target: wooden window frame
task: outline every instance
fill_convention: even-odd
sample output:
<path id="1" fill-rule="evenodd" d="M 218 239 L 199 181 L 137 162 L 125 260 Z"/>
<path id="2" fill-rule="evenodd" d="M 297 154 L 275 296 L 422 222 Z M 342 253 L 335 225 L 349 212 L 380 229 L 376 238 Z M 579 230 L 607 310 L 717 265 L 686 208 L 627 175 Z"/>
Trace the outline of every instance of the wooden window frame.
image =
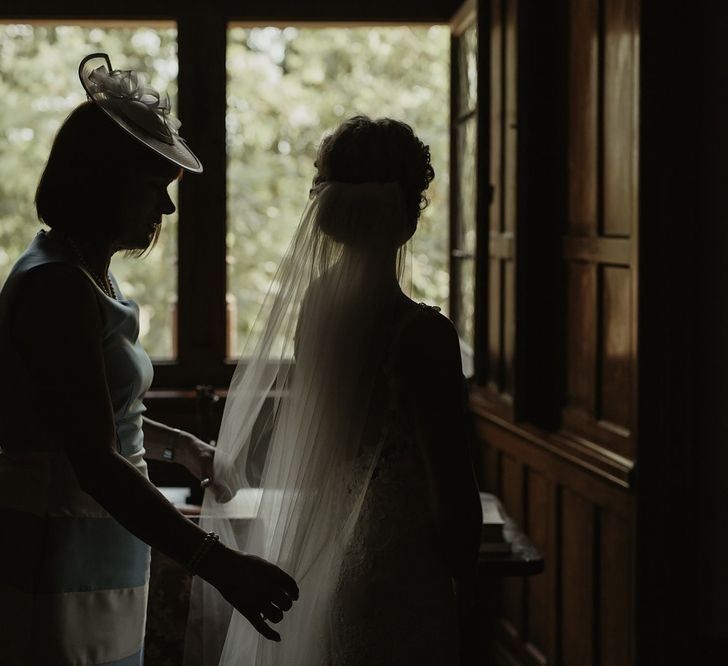
<path id="1" fill-rule="evenodd" d="M 204 176 L 184 178 L 179 185 L 177 352 L 176 359 L 154 361 L 155 377 L 151 393 L 170 398 L 176 391 L 179 398 L 198 385 L 229 386 L 235 366 L 226 355 L 227 322 L 226 307 L 227 274 L 225 234 L 227 230 L 226 185 L 227 154 L 219 148 L 225 144 L 227 30 L 231 24 L 262 25 L 304 25 L 308 27 L 379 25 L 448 25 L 460 2 L 456 0 L 434 1 L 405 0 L 395 3 L 380 0 L 358 7 L 333 2 L 304 6 L 294 0 L 285 0 L 273 6 L 266 3 L 242 7 L 227 0 L 207 10 L 166 0 L 151 6 L 142 0 L 107 7 L 102 10 L 86 0 L 70 0 L 61 9 L 51 0 L 9 1 L 0 8 L 0 22 L 61 23 L 107 25 L 118 25 L 126 21 L 150 24 L 176 25 L 178 48 L 178 113 L 184 124 L 184 135 L 205 166 Z"/>

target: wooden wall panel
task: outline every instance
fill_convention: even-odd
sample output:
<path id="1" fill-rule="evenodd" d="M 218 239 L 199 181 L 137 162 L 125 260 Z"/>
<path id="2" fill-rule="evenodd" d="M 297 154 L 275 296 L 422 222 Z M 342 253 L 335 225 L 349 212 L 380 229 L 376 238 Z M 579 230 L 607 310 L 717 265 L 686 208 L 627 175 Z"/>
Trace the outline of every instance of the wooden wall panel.
<path id="1" fill-rule="evenodd" d="M 517 211 L 516 207 L 517 187 L 517 71 L 518 64 L 517 57 L 517 15 L 518 11 L 517 0 L 508 0 L 505 7 L 504 26 L 505 41 L 504 76 L 504 121 L 503 125 L 504 143 L 504 152 L 503 156 L 504 166 L 504 201 L 503 230 L 513 233 L 516 228 Z"/>
<path id="2" fill-rule="evenodd" d="M 565 488 L 562 492 L 561 506 L 562 510 L 561 523 L 560 594 L 563 623 L 561 637 L 561 663 L 565 666 L 585 666 L 592 663 L 593 658 L 594 626 L 593 608 L 595 595 L 594 584 L 594 509 L 592 504 L 581 496 Z"/>
<path id="3" fill-rule="evenodd" d="M 490 206 L 489 218 L 491 231 L 497 233 L 502 230 L 503 211 L 502 207 L 503 197 L 503 134 L 502 130 L 504 122 L 505 104 L 503 89 L 503 49 L 502 0 L 494 0 L 491 4 L 490 60 L 490 178 L 494 193 Z"/>
<path id="4" fill-rule="evenodd" d="M 514 261 L 504 261 L 504 300 L 503 317 L 504 321 L 503 344 L 503 360 L 504 372 L 502 392 L 510 396 L 513 395 L 514 389 L 515 362 L 516 318 L 516 266 Z"/>
<path id="5" fill-rule="evenodd" d="M 598 156 L 597 133 L 598 93 L 598 41 L 597 37 L 598 15 L 597 0 L 574 0 L 570 3 L 569 58 L 569 110 L 568 114 L 569 132 L 568 162 L 569 231 L 586 235 L 595 232 L 597 223 L 597 188 Z"/>
<path id="6" fill-rule="evenodd" d="M 636 449 L 638 218 L 638 113 L 640 0 L 562 0 L 555 13 L 536 3 L 496 0 L 489 4 L 491 98 L 484 125 L 491 131 L 490 177 L 496 187 L 490 222 L 489 270 L 493 280 L 485 308 L 494 327 L 487 342 L 490 356 L 498 355 L 497 396 L 491 386 L 474 386 L 470 404 L 478 417 L 476 429 L 488 461 L 498 461 L 498 473 L 489 472 L 488 483 L 497 485 L 506 506 L 546 557 L 545 573 L 524 581 L 503 581 L 496 663 L 577 666 L 631 666 L 634 662 L 634 568 L 636 491 L 632 483 Z M 546 382 L 533 368 L 534 349 L 545 351 L 522 332 L 536 328 L 554 341 L 552 373 Z M 541 195 L 533 205 L 529 187 L 544 172 L 545 154 L 563 179 L 553 186 L 553 201 Z M 534 307 L 533 283 L 545 266 L 555 266 L 543 308 Z M 550 141 L 543 137 L 543 117 L 553 117 L 556 129 Z M 553 80 L 534 63 L 542 52 L 553 70 Z M 530 403 L 547 402 L 550 413 L 524 407 L 524 394 Z M 553 102 L 528 113 L 534 102 L 552 94 Z M 547 95 L 534 81 L 539 76 L 553 82 Z M 503 409 L 504 386 L 513 398 L 510 411 Z M 517 367 L 512 386 L 508 370 L 512 362 Z M 508 233 L 516 243 L 512 251 L 508 244 Z"/>
<path id="7" fill-rule="evenodd" d="M 596 351 L 597 333 L 597 272 L 593 264 L 572 261 L 567 267 L 567 295 L 569 306 L 567 313 L 567 396 L 566 401 L 569 408 L 583 411 L 587 413 L 593 413 L 595 408 Z"/>
<path id="8" fill-rule="evenodd" d="M 632 547 L 633 537 L 631 528 L 628 522 L 611 512 L 603 512 L 601 522 L 602 535 L 600 540 L 603 545 L 601 553 L 601 585 L 603 592 L 600 599 L 600 666 L 620 666 L 632 663 L 632 651 L 631 628 L 632 624 L 631 603 L 632 575 Z"/>
<path id="9" fill-rule="evenodd" d="M 523 468 L 520 462 L 508 455 L 503 455 L 501 470 L 501 499 L 508 512 L 519 524 L 523 524 L 524 513 L 523 492 L 524 483 Z M 524 625 L 524 580 L 520 578 L 505 579 L 502 588 L 502 617 L 514 635 L 522 636 Z"/>
<path id="10" fill-rule="evenodd" d="M 491 258 L 489 262 L 489 272 L 488 291 L 489 301 L 492 305 L 488 308 L 488 378 L 490 385 L 494 387 L 496 391 L 500 390 L 502 371 L 501 342 L 502 338 L 501 323 L 502 319 L 500 307 L 501 301 L 502 282 L 501 260 Z"/>
<path id="11" fill-rule="evenodd" d="M 559 454 L 548 451 L 547 444 L 505 429 L 481 416 L 476 423 L 484 459 L 499 461 L 499 484 L 487 488 L 500 494 L 508 511 L 517 518 L 546 560 L 544 573 L 526 579 L 502 580 L 499 622 L 495 637 L 499 658 L 497 662 L 523 665 L 628 666 L 633 663 L 633 600 L 634 498 L 614 484 L 560 459 Z"/>
<path id="12" fill-rule="evenodd" d="M 631 303 L 631 278 L 630 269 L 626 267 L 604 266 L 602 270 L 601 289 L 601 308 L 603 323 L 601 358 L 601 383 L 600 418 L 623 429 L 625 436 L 630 432 L 632 405 L 630 399 L 632 383 L 631 340 L 630 315 L 632 310 Z M 625 440 L 624 450 L 617 451 L 627 456 L 633 453 Z"/>
<path id="13" fill-rule="evenodd" d="M 490 11 L 489 74 L 489 105 L 487 118 L 489 133 L 489 173 L 492 195 L 488 212 L 489 222 L 488 252 L 491 280 L 487 305 L 489 364 L 487 374 L 487 383 L 504 410 L 509 410 L 516 389 L 514 363 L 516 339 L 516 296 L 515 271 L 516 259 L 514 233 L 517 223 L 517 158 L 518 136 L 517 117 L 518 63 L 517 59 L 518 7 L 516 0 L 495 0 L 487 5 Z"/>
<path id="14" fill-rule="evenodd" d="M 537 660 L 554 665 L 556 659 L 557 637 L 557 615 L 555 611 L 557 576 L 556 488 L 552 481 L 542 473 L 537 471 L 529 471 L 527 478 L 527 511 L 528 521 L 525 527 L 529 536 L 544 557 L 546 564 L 543 574 L 527 579 L 527 603 L 526 636 L 528 649 L 537 654 Z"/>
<path id="15" fill-rule="evenodd" d="M 567 330 L 566 352 L 567 378 L 562 424 L 565 436 L 592 448 L 600 447 L 629 461 L 635 459 L 631 404 L 636 394 L 636 301 L 633 295 L 636 289 L 637 161 L 638 0 L 569 0 L 569 66 L 567 144 L 569 165 L 567 206 L 563 254 L 567 275 L 565 302 Z"/>
<path id="16" fill-rule="evenodd" d="M 631 0 L 610 0 L 604 3 L 604 76 L 605 84 L 603 114 L 604 159 L 604 193 L 603 234 L 615 236 L 631 236 L 636 208 L 636 128 L 637 70 L 635 66 L 636 58 L 636 3 Z"/>

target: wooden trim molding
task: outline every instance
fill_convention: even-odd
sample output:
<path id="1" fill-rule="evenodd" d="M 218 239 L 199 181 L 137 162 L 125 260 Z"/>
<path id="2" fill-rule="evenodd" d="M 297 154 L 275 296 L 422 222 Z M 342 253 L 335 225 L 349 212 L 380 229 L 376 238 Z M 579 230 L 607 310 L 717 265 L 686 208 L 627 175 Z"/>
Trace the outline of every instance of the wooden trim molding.
<path id="1" fill-rule="evenodd" d="M 564 464 L 575 467 L 586 475 L 597 477 L 618 489 L 633 489 L 635 474 L 635 463 L 594 442 L 585 439 L 567 431 L 546 432 L 530 424 L 518 423 L 508 418 L 501 408 L 490 399 L 486 391 L 478 387 L 472 387 L 470 393 L 470 407 L 480 424 L 477 428 L 481 433 L 492 432 L 493 427 L 510 434 L 541 451 L 555 457 Z"/>
<path id="2" fill-rule="evenodd" d="M 569 236 L 563 238 L 563 257 L 567 260 L 627 266 L 631 266 L 632 256 L 632 239 L 624 238 L 585 236 Z"/>

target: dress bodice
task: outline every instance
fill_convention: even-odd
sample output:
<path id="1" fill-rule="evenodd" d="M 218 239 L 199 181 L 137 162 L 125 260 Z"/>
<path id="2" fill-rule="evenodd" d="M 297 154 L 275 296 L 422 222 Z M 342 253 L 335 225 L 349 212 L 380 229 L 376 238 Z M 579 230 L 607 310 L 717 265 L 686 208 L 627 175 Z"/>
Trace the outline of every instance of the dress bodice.
<path id="1" fill-rule="evenodd" d="M 98 306 L 102 317 L 102 349 L 109 392 L 115 420 L 118 451 L 127 457 L 141 451 L 143 446 L 142 417 L 145 410 L 142 399 L 153 379 L 153 370 L 150 360 L 139 341 L 139 306 L 132 300 L 123 298 L 118 283 L 110 276 L 119 299 L 109 298 L 99 287 L 83 267 L 66 241 L 55 232 L 40 231 L 15 265 L 0 292 L 0 365 L 3 369 L 3 380 L 0 391 L 3 404 L 13 405 L 14 423 L 5 423 L 0 434 L 0 447 L 9 450 L 35 451 L 44 450 L 56 450 L 57 444 L 53 435 L 53 425 L 38 418 L 33 409 L 38 402 L 35 396 L 36 391 L 10 336 L 10 320 L 14 298 L 24 275 L 42 264 L 61 262 L 75 266 L 86 274 L 96 289 Z M 68 378 L 69 390 L 73 390 L 73 378 Z"/>
<path id="2" fill-rule="evenodd" d="M 455 663 L 458 645 L 454 598 L 442 531 L 437 521 L 435 500 L 431 490 L 423 451 L 416 434 L 415 418 L 401 382 L 401 372 L 397 366 L 399 339 L 395 336 L 390 357 L 384 367 L 383 380 L 389 387 L 389 408 L 384 424 L 378 458 L 340 570 L 331 639 L 330 664 L 393 666 L 408 663 L 436 666 Z M 419 312 L 430 313 L 436 309 L 419 304 Z"/>

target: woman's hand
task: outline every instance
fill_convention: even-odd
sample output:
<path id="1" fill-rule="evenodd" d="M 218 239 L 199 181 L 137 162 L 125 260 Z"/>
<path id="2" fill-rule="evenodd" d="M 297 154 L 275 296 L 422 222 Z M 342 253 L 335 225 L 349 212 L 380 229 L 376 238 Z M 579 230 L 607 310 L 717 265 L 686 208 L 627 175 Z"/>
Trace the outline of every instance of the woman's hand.
<path id="1" fill-rule="evenodd" d="M 198 574 L 216 587 L 225 598 L 230 603 L 251 623 L 256 630 L 269 640 L 280 641 L 282 637 L 265 622 L 279 623 L 283 618 L 283 613 L 291 608 L 299 593 L 297 584 L 290 576 L 273 564 L 255 556 L 242 553 L 226 547 L 218 543 L 200 563 Z"/>
<path id="2" fill-rule="evenodd" d="M 177 459 L 192 475 L 201 480 L 207 478 L 213 481 L 213 463 L 215 452 L 215 448 L 190 433 L 184 432 L 179 433 L 179 441 L 177 447 L 178 454 Z"/>

